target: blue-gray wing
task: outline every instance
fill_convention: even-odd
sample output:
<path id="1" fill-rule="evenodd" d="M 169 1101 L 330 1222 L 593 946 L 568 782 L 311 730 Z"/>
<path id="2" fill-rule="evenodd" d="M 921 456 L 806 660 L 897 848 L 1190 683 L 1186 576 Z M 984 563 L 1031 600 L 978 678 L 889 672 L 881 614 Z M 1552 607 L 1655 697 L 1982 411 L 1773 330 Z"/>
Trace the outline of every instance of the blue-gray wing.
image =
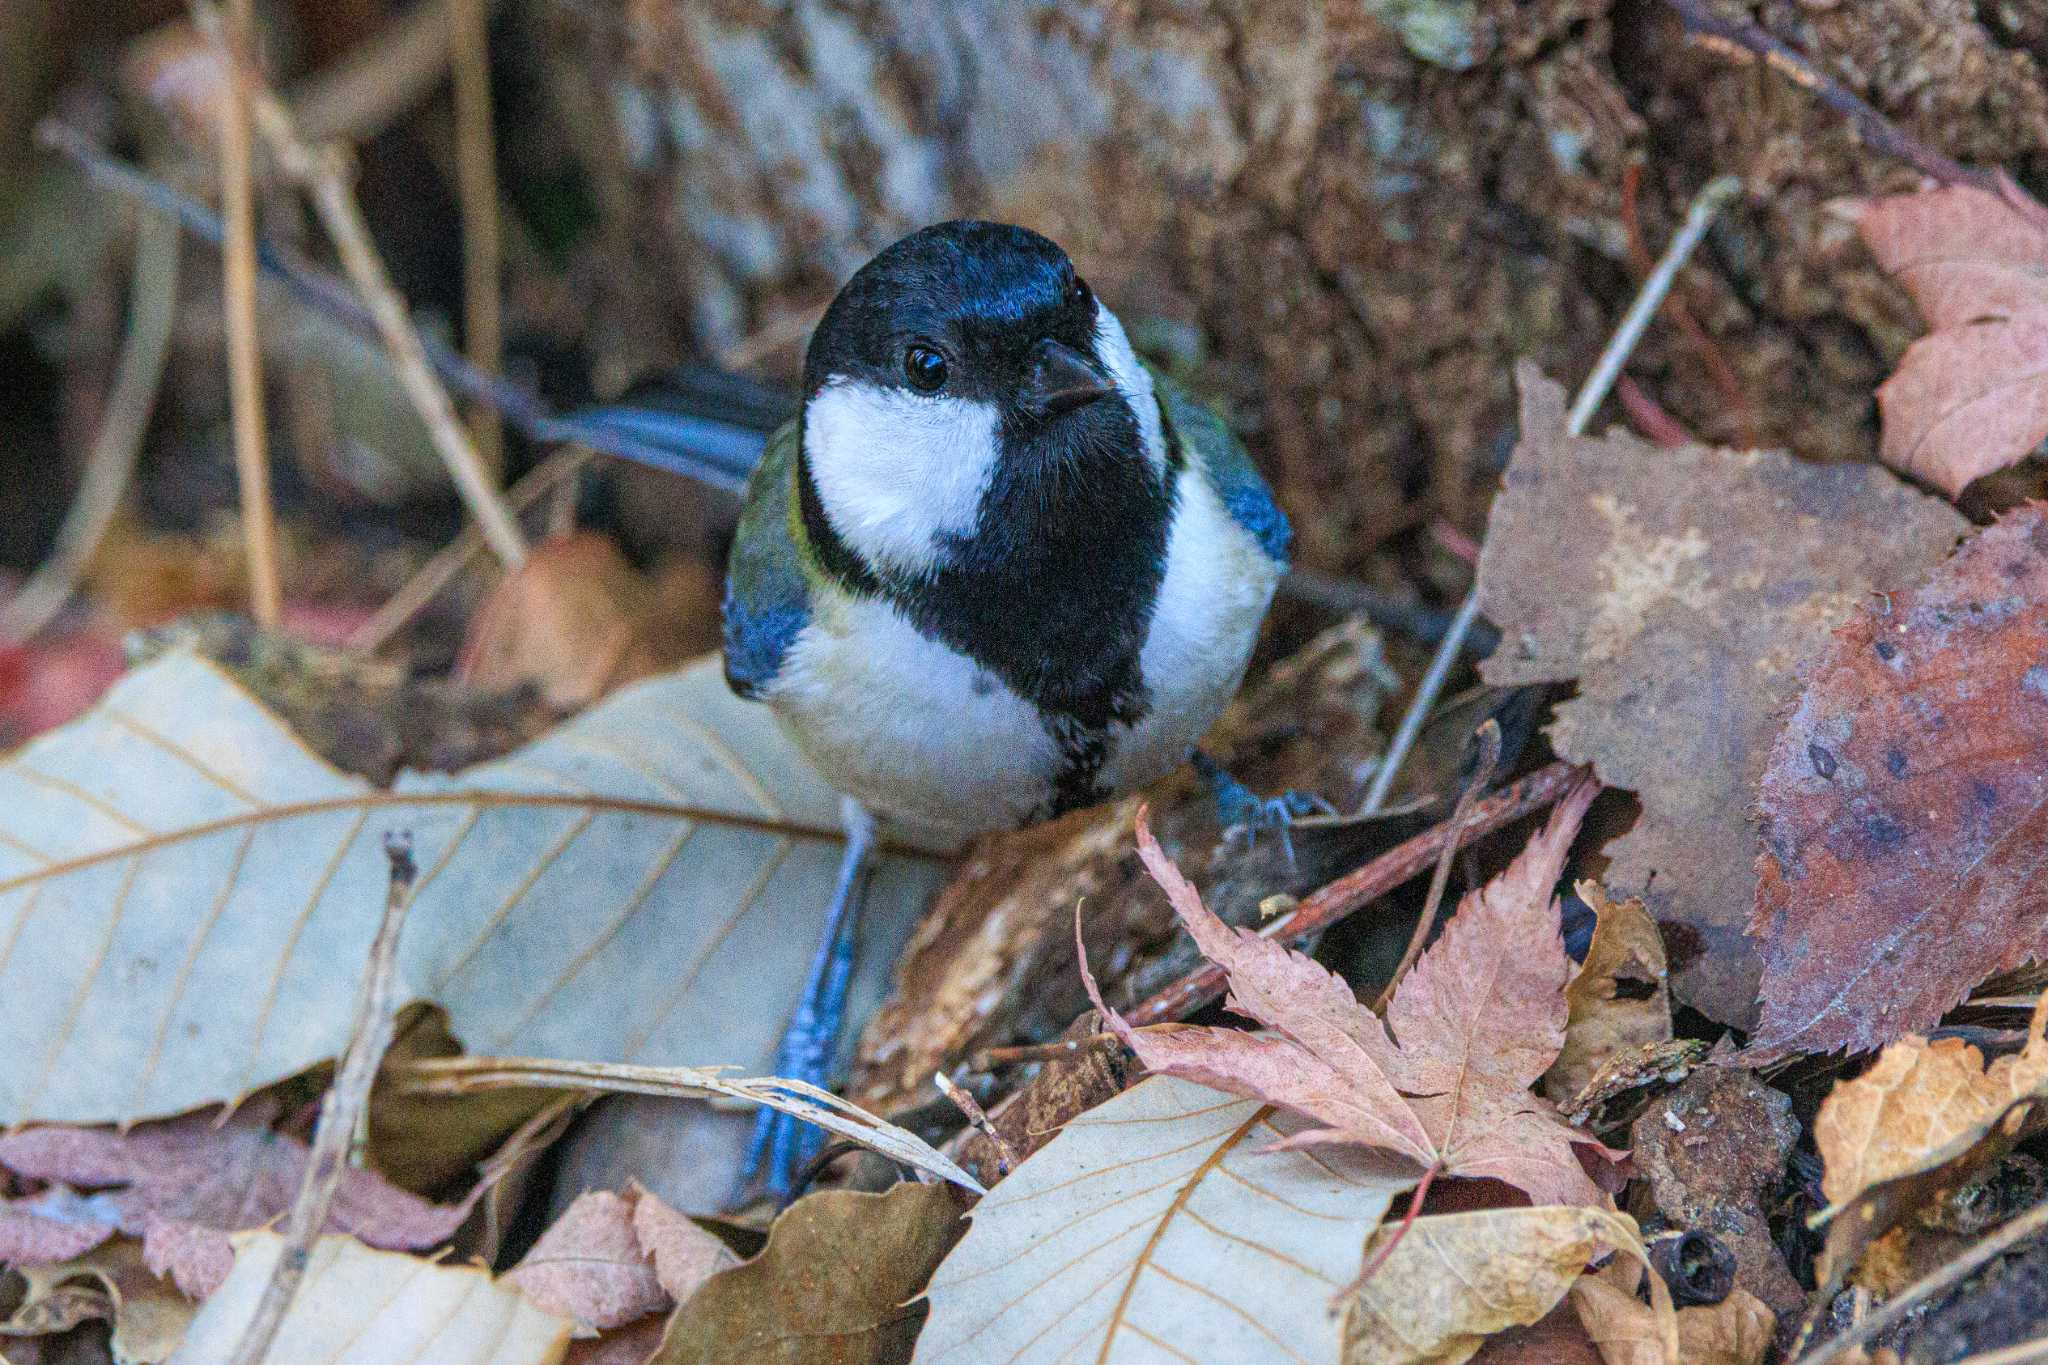
<path id="1" fill-rule="evenodd" d="M 791 420 L 769 437 L 761 460 L 749 480 L 729 562 L 723 617 L 724 661 L 727 681 L 738 696 L 758 698 L 777 676 L 795 638 L 810 618 L 810 595 L 798 548 L 792 537 L 790 510 L 799 424 Z"/>
<path id="2" fill-rule="evenodd" d="M 1221 418 L 1156 369 L 1152 374 L 1169 426 L 1218 495 L 1232 519 L 1250 534 L 1268 556 L 1284 567 L 1289 563 L 1292 534 L 1290 525 L 1245 449 Z"/>

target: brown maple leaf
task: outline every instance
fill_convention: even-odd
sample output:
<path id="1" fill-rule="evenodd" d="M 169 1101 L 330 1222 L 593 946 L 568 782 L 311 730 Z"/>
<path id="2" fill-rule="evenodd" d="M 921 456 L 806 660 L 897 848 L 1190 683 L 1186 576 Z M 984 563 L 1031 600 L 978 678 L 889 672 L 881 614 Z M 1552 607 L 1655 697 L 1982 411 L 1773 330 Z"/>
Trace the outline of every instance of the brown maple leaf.
<path id="1" fill-rule="evenodd" d="M 1984 977 L 2048 956 L 2048 646 L 2048 502 L 2022 506 L 1969 542 L 1916 587 L 1871 598 L 1831 639 L 1808 673 L 1805 690 L 1774 743 L 1758 797 L 1761 843 L 1752 933 L 1762 952 L 1761 1018 L 1751 1052 L 1764 1060 L 1796 1052 L 1867 1050 L 1935 1022 Z"/>
<path id="2" fill-rule="evenodd" d="M 1876 258 L 1909 292 L 1932 331 L 1909 347 L 1895 372 L 1878 390 L 1883 430 L 1881 453 L 1885 462 L 1958 496 L 1972 480 L 2018 461 L 2048 437 L 2048 224 L 2036 206 L 1983 190 L 1957 186 L 1877 199 L 1863 205 L 1857 225 Z"/>
<path id="3" fill-rule="evenodd" d="M 1265 1026 L 1271 1035 L 1204 1026 L 1134 1029 L 1105 1004 L 1083 958 L 1084 981 L 1102 1017 L 1148 1068 L 1281 1106 L 1322 1124 L 1285 1140 L 1287 1148 L 1339 1142 L 1377 1148 L 1449 1177 L 1493 1178 L 1521 1189 L 1537 1204 L 1605 1204 L 1605 1197 L 1580 1163 L 1574 1148 L 1615 1156 L 1563 1122 L 1548 1103 L 1530 1091 L 1563 1047 L 1571 966 L 1559 933 L 1559 904 L 1552 892 L 1567 852 L 1598 784 L 1588 777 L 1566 796 L 1545 826 L 1499 878 L 1472 893 L 1397 989 L 1383 1020 L 1358 1001 L 1347 984 L 1311 959 L 1255 932 L 1226 926 L 1204 906 L 1194 888 L 1159 848 L 1142 813 L 1137 826 L 1140 856 L 1205 955 L 1230 975 L 1229 1008 Z"/>

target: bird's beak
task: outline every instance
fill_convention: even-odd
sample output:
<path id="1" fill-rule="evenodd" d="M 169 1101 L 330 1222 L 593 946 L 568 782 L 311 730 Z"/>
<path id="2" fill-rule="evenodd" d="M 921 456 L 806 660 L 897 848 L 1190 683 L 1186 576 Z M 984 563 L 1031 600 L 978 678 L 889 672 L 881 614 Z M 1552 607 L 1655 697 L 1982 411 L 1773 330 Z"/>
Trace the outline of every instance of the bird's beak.
<path id="1" fill-rule="evenodd" d="M 1035 348 L 1019 400 L 1025 410 L 1041 418 L 1051 418 L 1074 410 L 1116 391 L 1114 381 L 1100 364 L 1073 348 L 1051 338 L 1044 338 Z"/>

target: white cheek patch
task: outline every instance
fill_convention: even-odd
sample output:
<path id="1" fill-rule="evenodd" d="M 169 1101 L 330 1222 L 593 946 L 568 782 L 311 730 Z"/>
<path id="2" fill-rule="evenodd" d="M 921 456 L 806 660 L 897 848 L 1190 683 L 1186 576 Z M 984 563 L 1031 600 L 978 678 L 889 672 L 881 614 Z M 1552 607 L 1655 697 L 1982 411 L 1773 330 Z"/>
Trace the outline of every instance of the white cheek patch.
<path id="1" fill-rule="evenodd" d="M 805 410 L 805 447 L 825 512 L 850 547 L 874 564 L 914 573 L 937 567 L 941 539 L 972 532 L 998 457 L 998 414 L 992 405 L 953 397 L 927 396 L 845 380 L 828 381 Z"/>
<path id="2" fill-rule="evenodd" d="M 1137 417 L 1146 453 L 1156 470 L 1163 472 L 1166 464 L 1166 449 L 1162 423 L 1151 375 L 1138 359 L 1120 322 L 1111 311 L 1098 300 L 1095 345 L 1098 358 L 1109 371 L 1119 390 Z"/>

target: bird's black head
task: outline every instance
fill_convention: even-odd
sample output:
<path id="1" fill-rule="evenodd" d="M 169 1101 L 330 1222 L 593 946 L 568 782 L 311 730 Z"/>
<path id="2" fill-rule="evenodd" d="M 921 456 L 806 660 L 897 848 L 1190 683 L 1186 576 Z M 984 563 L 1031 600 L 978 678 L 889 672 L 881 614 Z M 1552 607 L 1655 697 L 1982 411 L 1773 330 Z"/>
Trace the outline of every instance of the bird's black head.
<path id="1" fill-rule="evenodd" d="M 878 566 L 924 573 L 940 565 L 1007 503 L 1050 506 L 1062 493 L 1102 495 L 1113 484 L 1156 488 L 1164 472 L 1164 441 L 1152 386 L 1114 315 L 1101 305 L 1058 245 L 1025 228 L 964 219 L 924 228 L 887 248 L 850 279 L 824 314 L 806 354 L 804 455 L 820 507 L 852 550 Z"/>

